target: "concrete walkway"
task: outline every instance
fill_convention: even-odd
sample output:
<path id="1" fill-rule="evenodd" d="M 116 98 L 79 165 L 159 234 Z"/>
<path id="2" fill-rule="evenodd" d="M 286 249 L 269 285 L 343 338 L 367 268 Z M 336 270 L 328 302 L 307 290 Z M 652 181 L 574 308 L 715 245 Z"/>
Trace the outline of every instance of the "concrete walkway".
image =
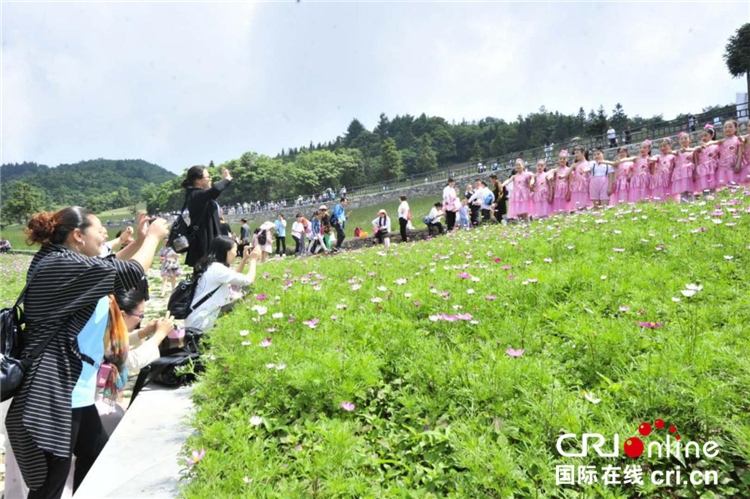
<path id="1" fill-rule="evenodd" d="M 192 431 L 185 420 L 194 407 L 190 398 L 192 391 L 190 386 L 177 389 L 164 388 L 150 383 L 140 393 L 115 430 L 106 446 L 75 495 L 75 499 L 133 498 L 173 498 L 179 495 L 178 482 L 181 469 L 185 468 L 183 444 Z"/>

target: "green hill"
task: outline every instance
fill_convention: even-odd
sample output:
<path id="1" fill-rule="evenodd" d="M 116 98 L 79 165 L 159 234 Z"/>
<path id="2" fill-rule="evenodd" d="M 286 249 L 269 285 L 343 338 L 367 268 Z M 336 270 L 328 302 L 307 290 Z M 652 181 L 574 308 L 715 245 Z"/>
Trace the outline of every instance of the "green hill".
<path id="1" fill-rule="evenodd" d="M 139 159 L 111 160 L 101 158 L 53 167 L 30 162 L 15 164 L 5 164 L 0 167 L 0 184 L 2 188 L 2 200 L 12 197 L 17 181 L 24 182 L 40 190 L 48 207 L 71 205 L 83 205 L 95 211 L 123 206 L 137 201 L 144 186 L 151 184 L 160 184 L 174 178 L 174 174 L 157 165 Z"/>

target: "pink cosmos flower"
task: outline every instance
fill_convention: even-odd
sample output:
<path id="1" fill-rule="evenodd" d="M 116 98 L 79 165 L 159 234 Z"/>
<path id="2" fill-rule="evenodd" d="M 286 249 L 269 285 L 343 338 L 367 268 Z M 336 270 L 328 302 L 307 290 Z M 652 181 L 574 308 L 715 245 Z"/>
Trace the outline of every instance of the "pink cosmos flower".
<path id="1" fill-rule="evenodd" d="M 295 320 L 294 316 L 290 316 L 288 320 L 289 323 L 291 323 L 295 322 Z"/>
<path id="2" fill-rule="evenodd" d="M 488 295 L 487 297 L 486 295 L 486 300 L 489 301 L 495 300 L 497 297 L 494 295 Z"/>
<path id="3" fill-rule="evenodd" d="M 354 411 L 356 407 L 353 403 L 345 401 L 342 401 L 341 406 L 343 409 L 349 412 Z"/>
<path id="4" fill-rule="evenodd" d="M 335 315 L 331 315 L 331 320 L 335 320 L 334 321 L 338 319 L 338 316 L 334 314 Z"/>
<path id="5" fill-rule="evenodd" d="M 314 318 L 308 321 L 303 321 L 303 324 L 306 325 L 312 329 L 316 328 L 316 326 L 319 321 L 317 318 Z"/>
<path id="6" fill-rule="evenodd" d="M 513 357 L 519 357 L 524 354 L 524 350 L 522 349 L 517 350 L 509 348 L 510 349 L 507 349 L 505 353 L 510 356 Z"/>
<path id="7" fill-rule="evenodd" d="M 197 449 L 192 451 L 192 455 L 185 458 L 189 466 L 193 466 L 199 462 L 205 457 L 206 453 L 205 449 L 201 448 L 200 452 Z"/>
<path id="8" fill-rule="evenodd" d="M 256 300 L 261 301 L 265 300 L 267 297 L 267 295 L 266 294 L 256 295 Z"/>
<path id="9" fill-rule="evenodd" d="M 530 278 L 529 277 L 528 282 L 533 283 L 534 283 L 538 282 L 538 278 Z"/>
<path id="10" fill-rule="evenodd" d="M 268 333 L 272 333 L 276 331 L 276 328 L 274 327 L 270 327 L 272 328 L 268 328 L 267 331 Z"/>
<path id="11" fill-rule="evenodd" d="M 500 258 L 494 258 L 491 260 L 495 263 L 498 263 L 502 261 L 502 259 Z"/>
<path id="12" fill-rule="evenodd" d="M 466 279 L 470 278 L 472 276 L 468 273 L 458 273 L 457 275 L 459 278 Z"/>
<path id="13" fill-rule="evenodd" d="M 630 309 L 630 307 L 628 306 L 620 306 L 619 309 L 620 311 L 625 312 L 629 311 Z"/>
<path id="14" fill-rule="evenodd" d="M 637 325 L 641 327 L 646 328 L 655 329 L 660 327 L 664 324 L 663 323 L 643 322 L 637 322 Z"/>
<path id="15" fill-rule="evenodd" d="M 472 319 L 472 315 L 470 313 L 467 313 L 463 314 L 459 314 L 455 317 L 461 320 L 470 320 Z"/>
<path id="16" fill-rule="evenodd" d="M 512 266 L 510 265 L 505 265 L 500 268 L 503 270 L 508 270 L 512 268 Z"/>
<path id="17" fill-rule="evenodd" d="M 361 285 L 359 284 L 355 284 L 351 286 L 351 290 L 355 291 L 360 289 L 361 287 Z"/>
<path id="18" fill-rule="evenodd" d="M 420 302 L 416 301 L 412 303 L 414 304 L 414 306 L 418 307 L 422 304 Z"/>
<path id="19" fill-rule="evenodd" d="M 512 280 L 515 279 L 515 276 L 511 274 L 512 275 L 508 275 L 508 279 Z"/>
<path id="20" fill-rule="evenodd" d="M 379 303 L 383 301 L 382 298 L 378 297 L 374 297 L 373 299 L 372 297 L 370 301 L 374 303 Z"/>
<path id="21" fill-rule="evenodd" d="M 358 279 L 356 278 L 352 278 L 347 281 L 350 284 L 354 284 L 358 282 Z"/>
<path id="22" fill-rule="evenodd" d="M 266 348 L 270 347 L 272 343 L 272 341 L 270 337 L 267 337 L 267 338 L 259 343 L 259 346 Z"/>

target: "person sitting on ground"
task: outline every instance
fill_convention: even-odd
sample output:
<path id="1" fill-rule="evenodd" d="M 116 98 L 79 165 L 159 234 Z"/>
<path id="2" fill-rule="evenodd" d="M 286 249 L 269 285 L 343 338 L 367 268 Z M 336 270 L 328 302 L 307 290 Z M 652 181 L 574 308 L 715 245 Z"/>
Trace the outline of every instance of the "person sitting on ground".
<path id="1" fill-rule="evenodd" d="M 212 327 L 222 308 L 241 296 L 239 289 L 253 284 L 255 280 L 257 264 L 261 256 L 261 246 L 257 246 L 251 252 L 248 246 L 236 271 L 230 267 L 237 257 L 237 244 L 229 238 L 224 236 L 219 236 L 213 240 L 207 255 L 196 265 L 194 279 L 197 279 L 196 287 L 191 306 L 203 300 L 199 307 L 193 309 L 185 321 L 185 327 L 200 331 L 206 331 Z M 249 260 L 249 271 L 244 275 L 245 266 Z"/>
<path id="2" fill-rule="evenodd" d="M 8 240 L 4 238 L 0 238 L 0 254 L 4 254 L 8 252 L 8 251 L 12 249 L 11 244 Z"/>
<path id="3" fill-rule="evenodd" d="M 378 217 L 372 221 L 373 230 L 373 234 L 379 243 L 384 245 L 387 250 L 390 246 L 390 239 L 388 236 L 391 230 L 391 221 L 387 214 L 386 210 L 382 209 L 378 213 Z"/>
<path id="4" fill-rule="evenodd" d="M 439 235 L 443 233 L 443 228 L 442 224 L 440 220 L 446 214 L 443 210 L 443 202 L 436 202 L 427 217 L 428 221 L 427 225 L 429 234 L 432 235 L 434 230 L 437 230 L 437 234 Z"/>

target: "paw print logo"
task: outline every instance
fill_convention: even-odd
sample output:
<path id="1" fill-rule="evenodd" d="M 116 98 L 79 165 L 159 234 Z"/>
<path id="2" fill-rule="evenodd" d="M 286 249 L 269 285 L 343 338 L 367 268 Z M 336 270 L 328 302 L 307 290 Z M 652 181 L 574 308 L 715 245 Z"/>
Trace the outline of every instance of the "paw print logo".
<path id="1" fill-rule="evenodd" d="M 643 453 L 644 445 L 641 439 L 637 437 L 632 437 L 627 439 L 624 445 L 623 449 L 628 456 L 632 458 L 637 458 Z M 652 426 L 648 423 L 644 422 L 639 426 L 638 431 L 642 436 L 648 436 L 652 431 Z M 654 424 L 655 428 L 660 429 L 664 428 L 666 423 L 661 419 L 657 419 Z M 670 433 L 675 434 L 677 430 L 675 426 L 670 426 L 668 430 Z M 678 441 L 680 437 L 678 434 L 674 436 Z"/>

